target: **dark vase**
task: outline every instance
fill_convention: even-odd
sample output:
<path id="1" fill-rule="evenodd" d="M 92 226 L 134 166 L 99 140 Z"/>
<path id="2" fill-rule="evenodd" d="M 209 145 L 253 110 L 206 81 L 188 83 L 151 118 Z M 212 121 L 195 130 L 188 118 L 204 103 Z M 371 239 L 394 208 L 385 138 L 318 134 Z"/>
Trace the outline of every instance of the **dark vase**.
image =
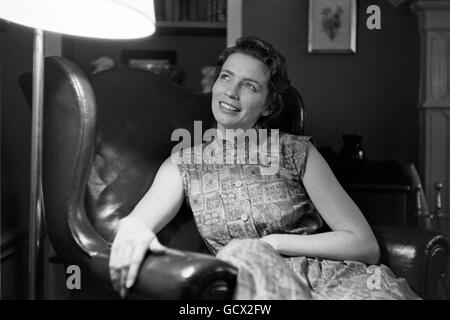
<path id="1" fill-rule="evenodd" d="M 366 156 L 361 142 L 363 137 L 359 135 L 346 134 L 342 136 L 343 138 L 343 146 L 338 156 L 339 170 L 341 176 L 346 180 L 354 180 L 359 179 L 363 169 Z"/>

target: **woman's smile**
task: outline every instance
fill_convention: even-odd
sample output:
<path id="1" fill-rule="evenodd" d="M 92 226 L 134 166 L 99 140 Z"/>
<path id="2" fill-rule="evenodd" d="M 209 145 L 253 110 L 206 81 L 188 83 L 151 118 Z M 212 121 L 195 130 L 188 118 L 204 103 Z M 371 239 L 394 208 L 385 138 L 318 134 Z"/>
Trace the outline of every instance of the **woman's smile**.
<path id="1" fill-rule="evenodd" d="M 223 101 L 219 101 L 219 105 L 222 111 L 223 111 L 227 113 L 237 113 L 241 111 L 241 109 L 237 106 L 235 104 L 231 104 Z"/>

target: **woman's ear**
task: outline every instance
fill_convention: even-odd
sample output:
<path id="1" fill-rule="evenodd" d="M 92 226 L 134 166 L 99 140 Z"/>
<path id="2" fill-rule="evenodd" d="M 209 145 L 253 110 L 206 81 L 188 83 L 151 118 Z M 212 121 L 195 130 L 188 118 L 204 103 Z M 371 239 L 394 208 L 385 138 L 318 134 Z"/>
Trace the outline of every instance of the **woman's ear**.
<path id="1" fill-rule="evenodd" d="M 269 105 L 270 106 L 267 106 L 265 110 L 260 114 L 263 116 L 269 116 L 272 112 L 273 108 Z"/>

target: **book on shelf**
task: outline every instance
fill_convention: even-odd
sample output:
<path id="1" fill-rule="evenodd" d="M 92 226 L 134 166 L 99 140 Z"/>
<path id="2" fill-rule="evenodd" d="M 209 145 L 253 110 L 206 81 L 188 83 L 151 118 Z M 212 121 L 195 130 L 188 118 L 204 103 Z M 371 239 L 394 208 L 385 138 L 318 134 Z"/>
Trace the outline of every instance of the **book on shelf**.
<path id="1" fill-rule="evenodd" d="M 226 22 L 227 0 L 155 0 L 155 15 L 157 21 L 181 21 L 204 22 Z"/>

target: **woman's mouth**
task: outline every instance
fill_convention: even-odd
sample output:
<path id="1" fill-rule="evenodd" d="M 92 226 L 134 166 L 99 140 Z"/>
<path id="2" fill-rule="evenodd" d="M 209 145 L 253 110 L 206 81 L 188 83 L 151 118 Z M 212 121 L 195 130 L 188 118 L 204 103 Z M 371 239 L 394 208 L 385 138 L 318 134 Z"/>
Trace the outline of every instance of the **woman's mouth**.
<path id="1" fill-rule="evenodd" d="M 220 101 L 219 104 L 220 108 L 228 112 L 240 112 L 240 108 L 239 108 L 235 106 L 222 101 Z"/>

